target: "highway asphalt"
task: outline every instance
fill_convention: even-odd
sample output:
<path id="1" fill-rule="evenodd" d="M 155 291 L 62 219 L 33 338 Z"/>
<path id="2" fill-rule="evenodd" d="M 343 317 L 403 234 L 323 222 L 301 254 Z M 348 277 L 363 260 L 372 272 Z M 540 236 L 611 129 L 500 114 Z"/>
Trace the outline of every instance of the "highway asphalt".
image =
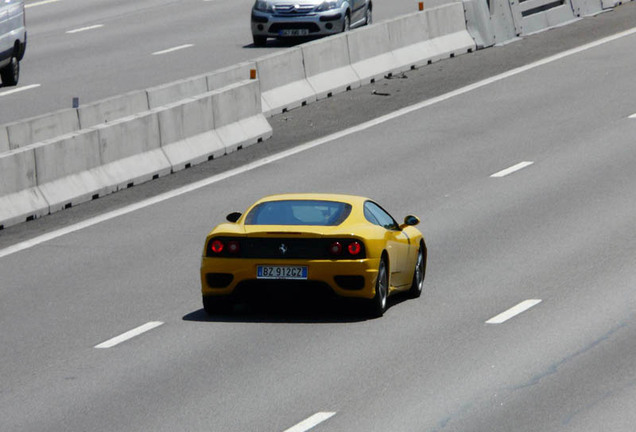
<path id="1" fill-rule="evenodd" d="M 209 163 L 63 212 L 0 232 L 0 406 L 2 430 L 14 431 L 352 431 L 632 431 L 636 420 L 635 297 L 636 263 L 635 189 L 636 84 L 633 79 L 636 5 L 632 3 L 610 12 L 503 46 L 458 57 L 273 118 L 275 136 L 272 140 Z M 198 269 L 205 233 L 231 211 L 240 211 L 263 194 L 298 191 L 342 192 L 371 196 L 400 218 L 409 213 L 420 215 L 430 254 L 424 295 L 419 300 L 394 299 L 383 319 L 365 320 L 338 304 L 244 307 L 231 316 L 205 316 L 200 305 Z"/>
<path id="2" fill-rule="evenodd" d="M 147 88 L 206 73 L 280 50 L 290 45 L 270 40 L 265 48 L 253 47 L 249 23 L 252 0 L 26 0 L 28 40 L 27 53 L 21 65 L 21 76 L 18 88 L 0 87 L 0 125 L 61 109 L 72 107 L 73 98 L 78 97 L 81 105 L 128 92 Z M 378 21 L 416 11 L 418 3 L 408 0 L 378 0 L 375 7 L 374 19 Z"/>

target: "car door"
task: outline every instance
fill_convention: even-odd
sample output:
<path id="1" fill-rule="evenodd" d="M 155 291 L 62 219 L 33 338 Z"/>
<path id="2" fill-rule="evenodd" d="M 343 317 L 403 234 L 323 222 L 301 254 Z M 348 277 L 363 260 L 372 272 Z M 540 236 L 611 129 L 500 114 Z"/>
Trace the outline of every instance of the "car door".
<path id="1" fill-rule="evenodd" d="M 349 0 L 351 5 L 352 12 L 351 19 L 351 24 L 359 25 L 359 23 L 364 17 L 364 11 L 365 13 L 364 7 L 366 0 Z"/>
<path id="2" fill-rule="evenodd" d="M 9 53 L 6 52 L 10 49 L 9 37 L 8 32 L 9 32 L 8 23 L 8 14 L 9 6 L 3 1 L 5 0 L 0 0 L 0 61 L 4 60 L 5 56 Z"/>
<path id="3" fill-rule="evenodd" d="M 371 222 L 385 228 L 386 249 L 389 255 L 391 279 L 391 285 L 399 288 L 410 283 L 413 269 L 408 267 L 408 260 L 410 249 L 412 245 L 409 237 L 404 231 L 399 228 L 399 225 L 392 216 L 376 203 L 367 200 L 364 209 L 366 218 Z"/>

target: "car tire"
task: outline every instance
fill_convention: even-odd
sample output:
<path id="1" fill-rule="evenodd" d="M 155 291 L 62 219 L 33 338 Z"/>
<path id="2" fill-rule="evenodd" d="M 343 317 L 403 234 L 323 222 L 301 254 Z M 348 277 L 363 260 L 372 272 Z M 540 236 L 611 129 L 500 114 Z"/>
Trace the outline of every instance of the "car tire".
<path id="1" fill-rule="evenodd" d="M 202 298 L 203 306 L 204 310 L 210 315 L 221 314 L 227 314 L 233 311 L 233 304 L 230 299 L 224 296 L 203 296 Z"/>
<path id="2" fill-rule="evenodd" d="M 9 64 L 0 70 L 0 77 L 2 81 L 3 86 L 15 86 L 18 84 L 20 69 L 20 64 L 17 57 L 13 56 L 11 59 Z"/>
<path id="3" fill-rule="evenodd" d="M 386 260 L 383 258 L 380 262 L 377 278 L 376 280 L 375 293 L 374 297 L 368 302 L 368 316 L 372 318 L 377 318 L 382 317 L 387 308 L 389 285 L 389 281 Z"/>
<path id="4" fill-rule="evenodd" d="M 254 46 L 259 47 L 263 47 L 265 46 L 267 41 L 267 37 L 265 36 L 259 36 L 253 35 L 253 42 Z"/>
<path id="5" fill-rule="evenodd" d="M 422 293 L 426 270 L 426 259 L 427 259 L 425 246 L 421 244 L 418 254 L 414 270 L 413 281 L 408 293 L 411 298 L 416 298 L 420 297 Z"/>
<path id="6" fill-rule="evenodd" d="M 350 29 L 350 15 L 347 13 L 345 16 L 343 23 L 342 32 L 348 32 Z"/>

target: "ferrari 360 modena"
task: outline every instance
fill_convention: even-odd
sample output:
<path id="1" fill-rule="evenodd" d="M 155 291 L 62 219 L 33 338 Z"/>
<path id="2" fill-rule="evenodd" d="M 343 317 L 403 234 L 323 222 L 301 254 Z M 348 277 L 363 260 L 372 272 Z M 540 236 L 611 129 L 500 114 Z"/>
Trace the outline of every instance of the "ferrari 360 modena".
<path id="1" fill-rule="evenodd" d="M 414 298 L 421 296 L 426 269 L 427 250 L 423 234 L 415 227 L 420 221 L 416 216 L 407 215 L 401 225 L 374 200 L 358 196 L 330 194 L 282 194 L 261 198 L 243 213 L 234 212 L 227 216 L 227 222 L 217 225 L 206 237 L 201 266 L 202 301 L 205 311 L 212 314 L 231 311 L 234 303 L 245 297 L 278 289 L 291 289 L 296 292 L 322 290 L 340 297 L 359 299 L 358 303 L 369 316 L 378 317 L 383 315 L 387 307 L 387 298 L 394 293 L 403 292 Z"/>

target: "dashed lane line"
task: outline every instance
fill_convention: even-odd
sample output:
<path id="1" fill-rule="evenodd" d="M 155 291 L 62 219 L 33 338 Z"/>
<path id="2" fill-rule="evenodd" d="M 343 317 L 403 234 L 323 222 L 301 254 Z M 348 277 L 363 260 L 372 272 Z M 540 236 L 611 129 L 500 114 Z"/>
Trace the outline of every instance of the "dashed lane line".
<path id="1" fill-rule="evenodd" d="M 535 306 L 541 302 L 541 299 L 530 299 L 522 302 L 502 313 L 486 321 L 486 324 L 501 324 L 522 313 Z"/>
<path id="2" fill-rule="evenodd" d="M 104 349 L 111 348 L 117 345 L 133 338 L 149 331 L 164 324 L 163 322 L 157 322 L 149 322 L 145 324 L 111 339 L 97 345 L 93 348 Z"/>
<path id="3" fill-rule="evenodd" d="M 507 176 L 511 174 L 527 167 L 533 164 L 535 162 L 525 161 L 524 161 L 504 170 L 503 170 L 491 175 L 490 177 L 495 178 L 499 178 Z"/>
<path id="4" fill-rule="evenodd" d="M 159 51 L 153 52 L 152 55 L 161 55 L 174 52 L 177 51 L 192 47 L 195 46 L 192 44 L 185 44 L 179 46 Z"/>
<path id="5" fill-rule="evenodd" d="M 18 87 L 11 90 L 3 91 L 0 92 L 0 97 L 5 96 L 28 90 L 42 86 L 39 84 L 31 84 L 33 85 L 29 85 L 22 87 Z"/>
<path id="6" fill-rule="evenodd" d="M 321 423 L 327 420 L 336 414 L 335 412 L 319 412 L 283 432 L 304 432 L 308 431 L 316 426 Z"/>

